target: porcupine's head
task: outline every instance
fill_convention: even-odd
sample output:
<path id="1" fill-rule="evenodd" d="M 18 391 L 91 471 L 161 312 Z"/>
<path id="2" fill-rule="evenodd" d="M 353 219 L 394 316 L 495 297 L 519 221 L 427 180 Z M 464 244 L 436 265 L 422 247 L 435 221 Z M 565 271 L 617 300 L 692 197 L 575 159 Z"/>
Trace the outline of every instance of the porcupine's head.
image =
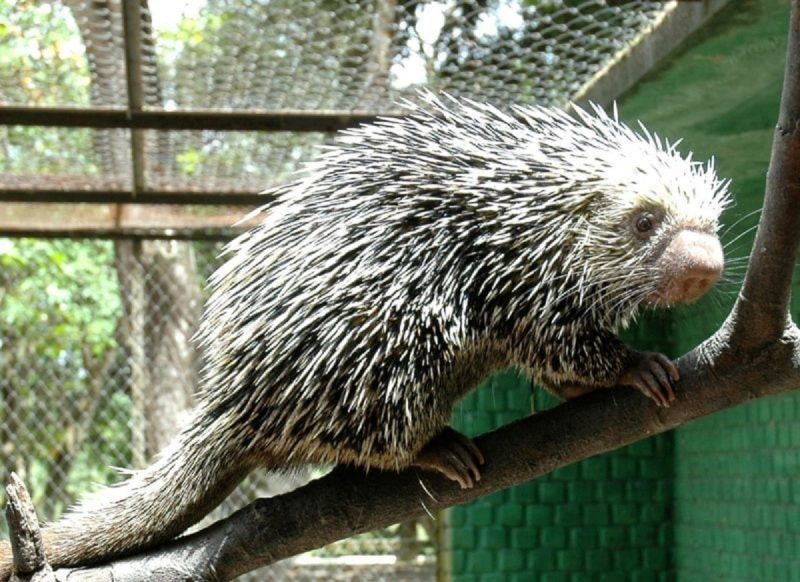
<path id="1" fill-rule="evenodd" d="M 562 159 L 564 176 L 575 195 L 575 205 L 569 225 L 573 260 L 583 270 L 578 286 L 588 285 L 586 303 L 599 302 L 616 313 L 617 323 L 624 325 L 640 307 L 664 307 L 694 301 L 706 293 L 720 278 L 724 264 L 723 252 L 717 234 L 720 214 L 729 201 L 727 183 L 717 177 L 712 163 L 704 165 L 678 153 L 674 144 L 667 143 L 642 127 L 639 134 L 596 106 L 592 113 L 575 107 L 575 118 L 548 109 L 521 107 L 515 111 L 531 124 L 541 136 L 541 148 L 548 161 Z"/>

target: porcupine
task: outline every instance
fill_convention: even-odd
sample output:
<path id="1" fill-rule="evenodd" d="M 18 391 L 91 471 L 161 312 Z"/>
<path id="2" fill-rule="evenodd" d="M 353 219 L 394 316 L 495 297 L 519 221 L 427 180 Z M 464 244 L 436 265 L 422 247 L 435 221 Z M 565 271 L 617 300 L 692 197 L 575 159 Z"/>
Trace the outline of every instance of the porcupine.
<path id="1" fill-rule="evenodd" d="M 43 530 L 47 556 L 54 566 L 81 564 L 128 553 L 174 537 L 219 503 L 253 468 L 279 469 L 307 463 L 345 463 L 373 469 L 399 470 L 413 465 L 440 472 L 467 488 L 480 478 L 481 453 L 469 439 L 447 426 L 454 403 L 492 373 L 513 365 L 558 395 L 569 398 L 598 388 L 634 386 L 660 406 L 669 406 L 679 372 L 662 354 L 637 352 L 615 335 L 642 309 L 692 301 L 706 292 L 720 276 L 724 256 L 715 231 L 728 198 L 726 183 L 717 178 L 714 169 L 681 156 L 674 147 L 644 130 L 638 133 L 601 110 L 566 112 L 537 106 L 519 106 L 505 113 L 492 106 L 425 94 L 422 105 L 407 104 L 409 114 L 348 130 L 294 181 L 273 191 L 275 201 L 258 210 L 262 222 L 227 245 L 227 260 L 211 278 L 212 290 L 197 337 L 205 355 L 201 400 L 190 422 L 152 465 L 120 484 L 103 490 Z M 10 573 L 7 545 L 0 561 L 1 579 Z"/>

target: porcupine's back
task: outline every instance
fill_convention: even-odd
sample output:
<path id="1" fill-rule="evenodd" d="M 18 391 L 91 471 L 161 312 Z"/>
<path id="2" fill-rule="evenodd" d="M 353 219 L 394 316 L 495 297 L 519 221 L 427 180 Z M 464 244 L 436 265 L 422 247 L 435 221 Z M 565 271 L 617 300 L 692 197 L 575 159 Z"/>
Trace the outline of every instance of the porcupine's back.
<path id="1" fill-rule="evenodd" d="M 200 335 L 210 357 L 205 381 L 216 409 L 243 419 L 272 451 L 286 444 L 286 453 L 332 461 L 366 461 L 371 465 L 401 466 L 448 418 L 453 402 L 491 372 L 515 362 L 515 339 L 524 336 L 529 351 L 551 360 L 588 326 L 614 327 L 630 314 L 623 304 L 611 311 L 597 298 L 599 284 L 587 262 L 593 237 L 610 246 L 622 246 L 588 219 L 602 190 L 618 186 L 607 178 L 613 161 L 602 158 L 632 144 L 651 151 L 650 165 L 686 164 L 678 156 L 643 140 L 608 117 L 574 119 L 559 111 L 542 108 L 520 109 L 514 118 L 486 105 L 441 102 L 430 95 L 426 106 L 412 106 L 408 118 L 384 120 L 346 133 L 336 145 L 308 167 L 304 177 L 276 191 L 277 201 L 261 209 L 264 222 L 229 245 L 228 260 L 212 279 L 213 290 Z M 584 293 L 595 297 L 591 306 L 580 305 Z"/>
<path id="2" fill-rule="evenodd" d="M 430 125 L 434 118 L 418 110 L 417 117 L 402 121 L 392 120 L 350 132 L 308 169 L 305 178 L 278 191 L 278 202 L 261 209 L 265 222 L 230 244 L 228 260 L 212 279 L 213 291 L 199 336 L 211 357 L 207 370 L 208 401 L 238 417 L 244 416 L 272 451 L 284 444 L 302 460 L 310 456 L 310 448 L 329 461 L 362 461 L 349 455 L 350 449 L 370 456 L 369 464 L 396 467 L 408 464 L 414 451 L 448 420 L 453 401 L 494 370 L 510 364 L 507 346 L 487 346 L 486 335 L 478 330 L 471 288 L 489 271 L 477 268 L 485 263 L 492 234 L 503 229 L 503 196 L 509 204 L 512 194 L 477 190 L 475 185 L 486 180 L 479 171 L 489 162 L 472 145 L 486 142 L 486 135 L 453 135 Z M 489 356 L 472 358 L 478 350 Z"/>

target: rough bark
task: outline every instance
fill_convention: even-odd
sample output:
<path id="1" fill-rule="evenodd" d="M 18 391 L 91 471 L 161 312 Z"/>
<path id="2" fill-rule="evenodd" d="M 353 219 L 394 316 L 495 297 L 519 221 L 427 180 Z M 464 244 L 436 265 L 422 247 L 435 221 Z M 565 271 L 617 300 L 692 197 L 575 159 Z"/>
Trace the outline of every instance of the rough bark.
<path id="1" fill-rule="evenodd" d="M 276 498 L 259 500 L 206 529 L 148 552 L 89 570 L 101 580 L 226 580 L 259 566 L 353 535 L 435 511 L 541 476 L 557 468 L 676 427 L 691 420 L 755 399 L 800 388 L 800 332 L 789 317 L 790 286 L 800 240 L 800 47 L 800 0 L 793 0 L 786 75 L 779 122 L 775 134 L 764 209 L 744 285 L 730 316 L 713 336 L 678 361 L 682 379 L 677 388 L 677 401 L 668 409 L 657 408 L 636 391 L 620 388 L 597 392 L 498 429 L 475 440 L 487 459 L 482 479 L 476 488 L 467 491 L 436 475 L 410 470 L 397 474 L 374 472 L 367 474 L 342 467 L 300 489 Z M 84 570 L 56 572 L 61 581 L 89 574 Z"/>
<path id="2" fill-rule="evenodd" d="M 10 582 L 49 582 L 55 580 L 52 570 L 46 561 L 42 537 L 34 507 L 29 495 L 22 481 L 12 472 L 6 491 L 8 502 L 6 509 L 6 516 L 11 534 L 10 539 L 15 556 L 14 574 Z"/>
<path id="3" fill-rule="evenodd" d="M 193 248 L 190 243 L 163 241 L 124 241 L 115 242 L 116 266 L 126 314 L 122 323 L 131 361 L 131 388 L 136 410 L 143 420 L 141 430 L 134 432 L 134 452 L 141 455 L 142 461 L 161 450 L 175 436 L 176 428 L 194 405 L 194 392 L 197 386 L 197 366 L 195 350 L 191 342 L 202 308 L 201 289 L 197 278 Z"/>

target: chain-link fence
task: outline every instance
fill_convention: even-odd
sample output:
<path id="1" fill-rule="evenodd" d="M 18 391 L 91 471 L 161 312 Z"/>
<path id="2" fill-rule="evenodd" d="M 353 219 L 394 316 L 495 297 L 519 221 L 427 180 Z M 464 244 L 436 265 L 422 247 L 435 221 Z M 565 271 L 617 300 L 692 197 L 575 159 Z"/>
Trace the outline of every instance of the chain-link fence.
<path id="1" fill-rule="evenodd" d="M 503 105 L 530 102 L 563 105 L 632 41 L 644 33 L 664 11 L 665 3 L 658 0 L 198 0 L 137 3 L 139 21 L 131 24 L 138 34 L 126 33 L 121 0 L 57 0 L 42 3 L 19 0 L 0 1 L 0 20 L 5 20 L 5 59 L 0 67 L 0 102 L 61 108 L 54 123 L 81 125 L 85 128 L 7 126 L 0 131 L 0 187 L 24 201 L 26 193 L 47 192 L 51 200 L 104 200 L 127 191 L 135 179 L 138 196 L 181 194 L 188 200 L 201 193 L 220 197 L 257 192 L 282 181 L 315 153 L 315 146 L 327 140 L 326 124 L 346 122 L 356 112 L 368 116 L 398 113 L 397 99 L 414 97 L 420 87 Z M 102 127 L 111 107 L 141 107 L 130 115 L 177 111 L 192 114 L 197 130 L 143 129 L 133 133 Z M 303 131 L 256 132 L 202 129 L 218 112 L 291 112 L 274 122 L 274 127 L 303 125 Z M 140 57 L 135 100 L 129 93 L 125 51 Z M 87 208 L 58 216 L 82 225 Z M 88 108 L 79 121 L 69 114 L 73 106 Z"/>

